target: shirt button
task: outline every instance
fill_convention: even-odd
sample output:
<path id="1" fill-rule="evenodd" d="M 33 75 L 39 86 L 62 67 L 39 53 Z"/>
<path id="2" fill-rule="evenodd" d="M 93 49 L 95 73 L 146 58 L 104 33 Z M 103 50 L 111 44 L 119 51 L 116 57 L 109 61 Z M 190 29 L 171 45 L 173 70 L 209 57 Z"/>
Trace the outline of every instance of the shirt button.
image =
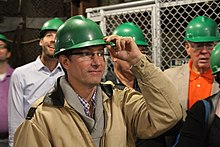
<path id="1" fill-rule="evenodd" d="M 197 87 L 200 87 L 200 84 L 198 84 Z"/>

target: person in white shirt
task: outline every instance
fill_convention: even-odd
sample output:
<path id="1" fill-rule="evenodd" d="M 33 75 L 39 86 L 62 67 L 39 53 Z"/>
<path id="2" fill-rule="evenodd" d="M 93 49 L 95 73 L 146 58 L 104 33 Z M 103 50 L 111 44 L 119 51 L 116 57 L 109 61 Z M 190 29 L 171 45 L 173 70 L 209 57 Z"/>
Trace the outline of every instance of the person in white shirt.
<path id="1" fill-rule="evenodd" d="M 29 109 L 35 101 L 46 93 L 54 84 L 57 78 L 64 74 L 61 66 L 56 58 L 54 58 L 54 48 L 56 32 L 63 23 L 63 21 L 58 18 L 53 18 L 53 19 L 46 21 L 42 27 L 39 34 L 40 39 L 39 44 L 42 48 L 42 52 L 40 56 L 35 61 L 22 66 L 15 69 L 14 73 L 12 74 L 9 91 L 8 102 L 8 115 L 9 137 L 9 146 L 12 147 L 13 145 L 13 141 L 14 133 L 17 128 L 20 124 L 24 120 Z"/>

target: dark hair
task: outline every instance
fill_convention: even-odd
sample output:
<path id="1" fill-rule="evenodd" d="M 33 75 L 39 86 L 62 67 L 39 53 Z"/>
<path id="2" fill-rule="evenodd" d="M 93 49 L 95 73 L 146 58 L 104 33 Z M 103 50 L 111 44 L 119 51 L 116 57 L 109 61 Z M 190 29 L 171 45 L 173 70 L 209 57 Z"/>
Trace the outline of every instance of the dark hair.
<path id="1" fill-rule="evenodd" d="M 51 29 L 48 29 L 40 31 L 38 35 L 39 39 L 43 39 L 41 38 L 45 37 L 45 36 L 48 31 L 56 31 L 58 30 Z"/>
<path id="2" fill-rule="evenodd" d="M 58 59 L 60 55 L 64 55 L 65 56 L 70 60 L 70 58 L 71 54 L 69 54 L 73 51 L 72 50 L 69 50 L 62 52 L 56 55 L 56 56 Z M 60 63 L 63 70 L 67 78 L 67 75 L 68 77 L 67 73 L 66 69 L 65 69 L 61 63 Z"/>

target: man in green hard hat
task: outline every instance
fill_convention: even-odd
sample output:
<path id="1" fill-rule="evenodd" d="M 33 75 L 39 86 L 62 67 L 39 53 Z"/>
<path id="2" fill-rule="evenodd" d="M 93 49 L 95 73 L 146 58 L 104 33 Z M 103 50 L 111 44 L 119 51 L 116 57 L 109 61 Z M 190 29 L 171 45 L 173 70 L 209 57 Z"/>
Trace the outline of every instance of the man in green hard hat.
<path id="1" fill-rule="evenodd" d="M 140 91 L 138 84 L 137 86 L 137 81 L 134 75 L 131 71 L 130 68 L 130 64 L 127 62 L 126 61 L 115 58 L 110 54 L 112 63 L 113 65 L 112 69 L 110 69 L 107 73 L 105 77 L 105 80 L 110 80 L 114 82 L 114 84 L 118 86 L 119 87 L 123 88 L 126 86 L 132 88 L 133 88 L 138 91 Z M 144 55 L 147 51 L 147 47 L 148 43 L 143 34 L 140 28 L 133 23 L 131 22 L 128 22 L 124 23 L 115 28 L 112 33 L 113 35 L 115 34 L 119 36 L 126 37 L 132 37 L 135 42 L 138 46 L 139 49 Z"/>
<path id="2" fill-rule="evenodd" d="M 213 49 L 215 45 L 220 39 L 219 31 L 218 26 L 214 20 L 205 16 L 199 16 L 190 21 L 186 29 L 185 38 L 185 48 L 187 52 L 190 57 L 189 63 L 184 65 L 166 70 L 165 72 L 168 76 L 173 81 L 177 88 L 179 96 L 178 97 L 183 108 L 184 112 L 184 118 L 186 115 L 186 111 L 197 101 L 205 98 L 211 95 L 216 93 L 219 89 L 218 85 L 215 81 L 210 68 L 210 56 Z"/>
<path id="3" fill-rule="evenodd" d="M 107 72 L 106 76 L 106 80 L 110 80 L 114 82 L 114 83 L 118 88 L 123 89 L 126 87 L 132 88 L 137 91 L 141 93 L 137 80 L 135 76 L 130 69 L 131 65 L 127 62 L 111 56 L 111 60 L 113 61 L 113 65 L 112 70 Z M 115 34 L 119 36 L 126 37 L 132 37 L 139 49 L 143 54 L 145 54 L 146 58 L 150 61 L 150 60 L 147 54 L 148 50 L 147 49 L 148 41 L 146 40 L 142 31 L 138 26 L 131 22 L 127 22 L 120 25 L 113 30 L 112 34 Z M 158 147 L 164 147 L 168 146 L 169 142 L 167 141 L 166 140 L 165 134 L 164 134 L 155 138 L 149 139 L 138 139 L 136 142 L 136 147 L 143 147 L 147 146 Z"/>
<path id="4" fill-rule="evenodd" d="M 110 80 L 114 82 L 114 84 L 121 88 L 128 87 L 133 88 L 138 91 L 140 91 L 140 89 L 137 83 L 137 80 L 132 72 L 131 72 L 129 63 L 123 60 L 118 59 L 111 56 L 111 61 L 113 61 L 113 69 L 106 74 L 105 80 Z M 133 23 L 131 22 L 127 22 L 125 23 L 124 23 L 115 28 L 112 33 L 113 34 L 124 37 L 132 37 L 134 41 L 137 45 L 140 51 L 144 54 L 146 54 L 147 50 L 147 47 L 148 43 L 143 34 L 140 28 Z"/>
<path id="5" fill-rule="evenodd" d="M 220 125 L 219 126 L 220 110 L 220 100 L 219 102 L 220 95 L 220 91 L 218 91 L 218 92 L 208 97 L 203 100 L 200 100 L 193 104 L 193 106 L 188 110 L 188 114 L 184 123 L 181 131 L 179 135 L 178 139 L 173 147 L 193 147 L 197 146 L 202 147 L 218 147 L 220 146 L 220 142 L 218 139 L 220 135 L 219 129 Z M 210 59 L 210 66 L 216 82 L 220 85 L 220 43 L 218 43 L 213 49 Z"/>
<path id="6" fill-rule="evenodd" d="M 42 96 L 53 86 L 55 82 L 58 77 L 64 74 L 61 66 L 58 61 L 54 56 L 55 40 L 56 32 L 63 23 L 59 18 L 54 18 L 45 22 L 42 27 L 39 33 L 39 37 L 40 39 L 39 44 L 42 48 L 42 52 L 35 61 L 22 66 L 15 69 L 14 73 L 12 74 L 10 86 L 9 91 L 8 104 L 9 110 L 8 114 L 9 128 L 9 146 L 13 146 L 13 139 L 14 133 L 16 129 L 26 116 L 28 111 L 31 106 L 38 98 Z"/>
<path id="7" fill-rule="evenodd" d="M 82 16 L 78 15 L 70 18 L 58 29 L 56 36 L 55 55 L 59 60 L 65 72 L 65 76 L 58 78 L 54 88 L 32 106 L 25 120 L 16 131 L 15 136 L 15 147 L 25 147 L 29 146 L 42 147 L 107 147 L 134 147 L 137 138 L 151 138 L 159 135 L 175 125 L 182 117 L 182 112 L 178 101 L 176 98 L 177 94 L 171 81 L 165 76 L 163 72 L 147 60 L 145 56 L 140 51 L 134 41 L 131 37 L 122 37 L 115 35 L 104 37 L 100 27 L 93 21 Z M 134 74 L 138 81 L 142 94 L 132 89 L 127 87 L 122 90 L 115 87 L 111 81 L 104 83 L 100 83 L 104 73 L 106 64 L 104 56 L 104 50 L 105 46 L 110 51 L 113 57 L 126 61 L 132 66 L 131 70 Z M 111 48 L 112 41 L 116 46 Z"/>
<path id="8" fill-rule="evenodd" d="M 8 92 L 10 80 L 13 70 L 9 64 L 8 65 L 8 61 L 11 55 L 11 51 L 10 44 L 9 40 L 2 34 L 0 34 L 0 106 L 0 119 L 1 117 L 0 126 L 0 146 L 3 147 L 8 147 Z"/>
<path id="9" fill-rule="evenodd" d="M 215 77 L 216 82 L 220 85 L 220 43 L 218 43 L 215 47 L 211 55 L 210 65 L 211 65 L 212 73 L 213 75 L 217 75 Z"/>

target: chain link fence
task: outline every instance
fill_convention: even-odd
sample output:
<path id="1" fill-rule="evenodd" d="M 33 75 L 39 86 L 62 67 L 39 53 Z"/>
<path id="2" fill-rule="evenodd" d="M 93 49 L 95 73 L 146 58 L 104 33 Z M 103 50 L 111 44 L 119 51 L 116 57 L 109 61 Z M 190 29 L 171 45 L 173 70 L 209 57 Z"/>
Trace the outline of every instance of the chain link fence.
<path id="1" fill-rule="evenodd" d="M 171 67 L 178 66 L 184 63 L 187 63 L 189 59 L 184 47 L 184 41 L 185 29 L 189 21 L 195 17 L 199 15 L 204 15 L 209 17 L 213 19 L 220 25 L 220 18 L 219 14 L 220 10 L 220 0 L 182 0 L 145 0 L 143 1 L 139 1 L 121 4 L 102 7 L 92 8 L 86 9 L 87 17 L 91 19 L 100 24 L 101 28 L 105 35 L 111 34 L 114 29 L 119 25 L 125 22 L 132 22 L 141 28 L 146 38 L 149 42 L 148 53 L 151 57 L 154 63 L 163 70 Z M 110 65 L 108 69 L 109 71 L 112 66 Z"/>
<path id="2" fill-rule="evenodd" d="M 217 22 L 218 26 L 220 26 L 220 17 L 218 13 L 220 9 L 220 2 L 219 0 L 213 1 L 190 0 L 171 2 L 165 3 L 161 0 L 160 7 L 160 34 L 161 50 L 160 59 L 161 57 L 160 67 L 163 69 L 169 68 L 169 67 L 181 65 L 182 63 L 186 63 L 188 60 L 188 56 L 185 50 L 184 45 L 184 41 L 185 29 L 187 26 L 188 22 L 194 18 L 199 15 L 202 15 L 207 16 L 213 19 Z"/>

